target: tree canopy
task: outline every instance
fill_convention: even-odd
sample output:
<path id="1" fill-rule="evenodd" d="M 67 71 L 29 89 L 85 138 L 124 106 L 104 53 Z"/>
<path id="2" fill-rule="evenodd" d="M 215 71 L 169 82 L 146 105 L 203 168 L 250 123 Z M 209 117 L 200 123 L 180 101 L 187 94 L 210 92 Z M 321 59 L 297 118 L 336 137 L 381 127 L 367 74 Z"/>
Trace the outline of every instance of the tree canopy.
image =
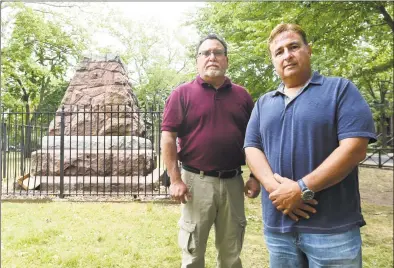
<path id="1" fill-rule="evenodd" d="M 12 27 L 9 38 L 3 36 L 6 40 L 1 49 L 2 91 L 2 100 L 3 104 L 10 108 L 24 107 L 28 113 L 32 107 L 37 107 L 38 110 L 42 108 L 43 102 L 47 105 L 54 102 L 56 103 L 60 102 L 62 95 L 57 93 L 65 90 L 66 73 L 72 63 L 78 60 L 84 47 L 83 39 L 83 35 L 73 35 L 65 29 L 65 25 L 47 18 L 40 13 L 27 6 L 20 4 L 13 6 L 16 11 L 13 17 L 12 25 L 8 21 L 8 27 Z"/>
<path id="2" fill-rule="evenodd" d="M 246 86 L 255 98 L 266 92 L 274 89 L 279 82 L 275 76 L 268 51 L 267 40 L 272 29 L 280 22 L 295 23 L 301 25 L 306 32 L 313 49 L 313 68 L 326 75 L 344 76 L 355 81 L 365 94 L 369 93 L 363 80 L 371 81 L 371 77 L 379 80 L 383 76 L 392 83 L 392 77 L 385 77 L 393 71 L 393 5 L 389 2 L 326 2 L 305 1 L 301 2 L 209 2 L 206 8 L 200 9 L 191 23 L 197 24 L 201 34 L 215 32 L 223 36 L 230 44 L 230 64 L 229 73 L 235 81 Z"/>

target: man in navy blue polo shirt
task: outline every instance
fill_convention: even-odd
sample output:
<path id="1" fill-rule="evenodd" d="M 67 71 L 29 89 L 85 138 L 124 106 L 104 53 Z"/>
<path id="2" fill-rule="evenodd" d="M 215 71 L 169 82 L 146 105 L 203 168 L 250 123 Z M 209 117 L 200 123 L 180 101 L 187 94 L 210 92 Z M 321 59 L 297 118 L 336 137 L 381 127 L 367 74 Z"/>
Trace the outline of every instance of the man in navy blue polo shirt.
<path id="1" fill-rule="evenodd" d="M 246 128 L 253 106 L 252 98 L 244 88 L 231 82 L 225 75 L 228 66 L 227 49 L 226 43 L 215 35 L 209 35 L 197 45 L 197 62 L 198 76 L 193 81 L 181 85 L 172 92 L 168 99 L 164 110 L 162 126 L 162 147 L 164 161 L 171 179 L 170 193 L 172 198 L 181 202 L 181 218 L 179 222 L 180 228 L 178 242 L 182 250 L 182 267 L 195 268 L 205 268 L 205 254 L 207 242 L 211 226 L 215 225 L 215 243 L 218 254 L 217 259 L 219 268 L 242 268 L 240 257 L 245 231 L 246 221 L 244 207 L 244 185 L 240 166 L 246 164 L 243 149 Z M 255 197 L 260 193 L 260 186 L 257 180 L 250 178 L 246 184 L 246 196 Z M 178 158 L 182 163 L 182 174 L 178 167 Z M 177 152 L 176 139 L 180 144 Z"/>
<path id="2" fill-rule="evenodd" d="M 262 206 L 265 238 L 270 257 L 270 267 L 362 267 L 360 227 L 366 223 L 361 213 L 357 163 L 365 158 L 368 143 L 376 141 L 373 119 L 369 107 L 354 84 L 347 79 L 336 77 L 326 77 L 312 71 L 310 62 L 311 52 L 305 33 L 300 26 L 293 24 L 279 24 L 272 30 L 268 43 L 273 65 L 282 82 L 278 89 L 261 96 L 255 106 L 248 124 L 244 146 L 248 165 L 255 176 L 263 184 L 262 197 Z M 300 207 L 301 203 L 313 205 L 314 209 Z M 297 217 L 304 212 L 311 216 Z M 317 203 L 310 202 L 315 198 Z"/>

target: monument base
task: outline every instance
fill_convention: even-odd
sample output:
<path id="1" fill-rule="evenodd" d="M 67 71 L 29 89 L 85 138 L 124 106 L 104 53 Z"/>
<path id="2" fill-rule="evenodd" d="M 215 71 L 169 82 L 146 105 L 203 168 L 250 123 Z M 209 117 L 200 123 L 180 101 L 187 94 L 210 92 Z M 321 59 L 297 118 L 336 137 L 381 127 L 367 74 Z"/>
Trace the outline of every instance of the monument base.
<path id="1" fill-rule="evenodd" d="M 157 191 L 161 185 L 160 178 L 164 174 L 164 169 L 155 169 L 153 172 L 144 176 L 64 176 L 64 195 L 71 194 L 95 195 L 98 194 L 100 195 L 132 193 L 140 193 Z M 60 176 L 30 176 L 21 181 L 21 186 L 16 182 L 9 186 L 7 190 L 13 192 L 13 189 L 18 192 L 22 191 L 28 194 L 38 194 L 42 193 L 49 194 L 60 194 Z M 3 184 L 3 189 L 6 187 Z"/>
<path id="2" fill-rule="evenodd" d="M 156 153 L 152 150 L 81 150 L 73 149 L 64 151 L 63 171 L 64 175 L 77 176 L 144 176 L 150 173 L 156 166 Z M 60 176 L 60 161 L 61 163 L 60 150 L 39 150 L 32 153 L 31 158 L 30 174 L 33 176 Z"/>

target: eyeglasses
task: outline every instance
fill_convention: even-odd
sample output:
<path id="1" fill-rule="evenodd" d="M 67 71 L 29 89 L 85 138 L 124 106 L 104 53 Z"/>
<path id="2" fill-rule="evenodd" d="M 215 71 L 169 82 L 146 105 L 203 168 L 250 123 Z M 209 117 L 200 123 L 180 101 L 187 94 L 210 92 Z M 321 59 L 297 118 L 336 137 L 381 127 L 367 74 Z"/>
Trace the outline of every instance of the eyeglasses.
<path id="1" fill-rule="evenodd" d="M 204 50 L 206 51 L 202 51 L 198 53 L 198 57 L 203 56 L 206 58 L 210 57 L 211 53 L 212 55 L 213 53 L 214 57 L 220 57 L 225 55 L 225 52 L 222 50 L 212 50 L 214 51 Z"/>

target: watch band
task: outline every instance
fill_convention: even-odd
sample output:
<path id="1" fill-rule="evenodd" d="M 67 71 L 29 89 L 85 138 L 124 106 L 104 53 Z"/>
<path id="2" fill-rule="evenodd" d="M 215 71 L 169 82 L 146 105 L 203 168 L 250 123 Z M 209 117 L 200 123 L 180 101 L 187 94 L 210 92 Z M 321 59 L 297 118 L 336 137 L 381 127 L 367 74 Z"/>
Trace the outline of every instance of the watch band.
<path id="1" fill-rule="evenodd" d="M 300 188 L 301 188 L 301 192 L 303 192 L 303 191 L 308 189 L 308 188 L 304 182 L 303 179 L 299 179 L 298 181 L 297 179 L 297 182 Z"/>
<path id="2" fill-rule="evenodd" d="M 314 192 L 308 188 L 302 179 L 301 179 L 297 181 L 298 184 L 301 189 L 301 198 L 302 200 L 306 201 L 310 200 L 314 198 Z"/>

